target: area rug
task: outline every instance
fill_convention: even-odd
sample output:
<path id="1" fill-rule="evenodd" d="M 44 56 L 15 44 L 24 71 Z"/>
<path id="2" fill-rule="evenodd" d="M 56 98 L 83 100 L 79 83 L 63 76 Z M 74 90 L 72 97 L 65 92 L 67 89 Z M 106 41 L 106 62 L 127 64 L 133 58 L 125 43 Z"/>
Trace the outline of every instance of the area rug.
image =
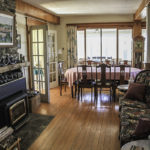
<path id="1" fill-rule="evenodd" d="M 15 133 L 15 137 L 16 136 L 21 138 L 21 144 L 20 142 L 21 150 L 27 150 L 35 140 L 47 126 L 54 117 L 55 116 L 50 116 L 38 114 L 30 114 L 29 117 L 29 121 L 21 128 Z"/>

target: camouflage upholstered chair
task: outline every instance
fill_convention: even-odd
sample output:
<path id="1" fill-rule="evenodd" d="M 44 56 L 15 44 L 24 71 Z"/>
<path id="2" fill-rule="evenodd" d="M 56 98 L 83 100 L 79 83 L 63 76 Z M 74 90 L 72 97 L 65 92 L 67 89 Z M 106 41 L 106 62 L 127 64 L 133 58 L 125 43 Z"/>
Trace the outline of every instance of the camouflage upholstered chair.
<path id="1" fill-rule="evenodd" d="M 145 97 L 142 102 L 135 99 L 124 99 L 126 98 L 121 99 L 120 104 L 120 134 L 119 136 L 121 145 L 122 145 L 130 141 L 147 138 L 150 133 L 148 133 L 138 136 L 135 135 L 135 130 L 139 122 L 139 119 L 143 118 L 147 118 L 150 119 L 150 70 L 143 70 L 137 75 L 134 81 L 134 83 L 138 83 L 146 85 L 145 86 Z"/>

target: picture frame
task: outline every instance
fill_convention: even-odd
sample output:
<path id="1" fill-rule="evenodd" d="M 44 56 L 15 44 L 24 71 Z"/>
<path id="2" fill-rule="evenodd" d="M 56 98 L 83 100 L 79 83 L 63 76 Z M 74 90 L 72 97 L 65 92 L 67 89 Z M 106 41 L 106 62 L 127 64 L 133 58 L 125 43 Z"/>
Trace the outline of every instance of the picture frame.
<path id="1" fill-rule="evenodd" d="M 15 26 L 15 21 L 14 16 L 13 14 L 0 11 L 0 47 L 10 47 L 14 46 L 14 38 L 15 40 L 14 36 L 15 37 L 14 33 L 15 29 L 14 30 Z"/>

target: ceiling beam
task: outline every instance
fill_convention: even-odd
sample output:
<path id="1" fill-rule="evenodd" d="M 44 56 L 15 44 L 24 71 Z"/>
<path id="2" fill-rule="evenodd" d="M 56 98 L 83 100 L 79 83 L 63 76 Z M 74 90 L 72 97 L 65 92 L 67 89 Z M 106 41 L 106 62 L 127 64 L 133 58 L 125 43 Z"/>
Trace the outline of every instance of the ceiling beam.
<path id="1" fill-rule="evenodd" d="M 145 18 L 147 16 L 142 16 L 142 12 L 147 5 L 150 1 L 150 0 L 142 0 L 142 1 L 134 16 L 134 20 L 141 20 Z"/>
<path id="2" fill-rule="evenodd" d="M 16 12 L 27 15 L 27 16 L 31 16 L 31 17 L 43 20 L 49 23 L 56 24 L 60 24 L 60 17 L 56 16 L 45 11 L 41 9 L 27 3 L 22 1 L 23 0 L 16 0 Z"/>

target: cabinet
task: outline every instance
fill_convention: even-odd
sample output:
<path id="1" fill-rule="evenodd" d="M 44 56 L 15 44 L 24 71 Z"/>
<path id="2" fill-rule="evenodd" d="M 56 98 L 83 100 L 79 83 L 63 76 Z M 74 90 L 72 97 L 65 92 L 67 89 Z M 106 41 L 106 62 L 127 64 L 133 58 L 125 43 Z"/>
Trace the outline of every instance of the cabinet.
<path id="1" fill-rule="evenodd" d="M 144 44 L 145 38 L 142 36 L 138 36 L 134 38 L 133 41 L 133 55 L 132 53 L 133 61 L 133 66 L 137 68 L 143 68 L 144 54 Z"/>

